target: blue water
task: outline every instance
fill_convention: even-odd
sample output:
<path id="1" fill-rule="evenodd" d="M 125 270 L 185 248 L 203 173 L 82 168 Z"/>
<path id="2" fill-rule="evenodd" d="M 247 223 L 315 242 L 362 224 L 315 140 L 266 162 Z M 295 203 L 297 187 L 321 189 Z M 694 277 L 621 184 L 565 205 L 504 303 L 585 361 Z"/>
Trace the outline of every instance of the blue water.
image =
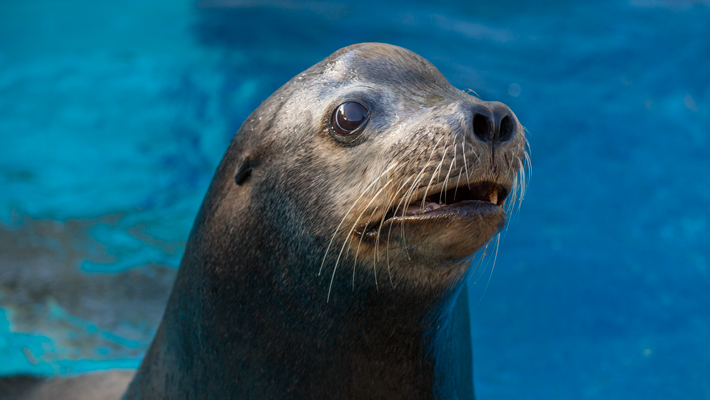
<path id="1" fill-rule="evenodd" d="M 409 48 L 433 62 L 456 87 L 473 89 L 482 99 L 507 102 L 526 127 L 532 150 L 533 172 L 527 196 L 501 244 L 494 270 L 491 263 L 472 287 L 475 387 L 480 399 L 710 399 L 710 4 L 707 0 L 485 1 L 435 2 L 287 2 L 237 0 L 96 2 L 87 0 L 0 2 L 0 376 L 18 373 L 71 374 L 98 369 L 136 367 L 158 321 L 193 218 L 223 151 L 245 117 L 267 96 L 294 75 L 343 46 L 362 41 L 387 42 Z"/>

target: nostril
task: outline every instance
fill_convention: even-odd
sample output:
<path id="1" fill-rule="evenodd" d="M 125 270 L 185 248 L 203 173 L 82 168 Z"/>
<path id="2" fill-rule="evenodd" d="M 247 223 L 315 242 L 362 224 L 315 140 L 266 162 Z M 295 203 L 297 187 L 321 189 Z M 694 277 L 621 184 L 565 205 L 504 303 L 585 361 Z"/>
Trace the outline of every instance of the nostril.
<path id="1" fill-rule="evenodd" d="M 512 118 L 506 115 L 502 119 L 500 122 L 499 141 L 504 142 L 508 141 L 512 139 L 516 128 Z"/>
<path id="2" fill-rule="evenodd" d="M 484 142 L 490 139 L 492 135 L 492 124 L 490 118 L 482 114 L 476 113 L 473 119 L 473 130 L 475 135 Z"/>

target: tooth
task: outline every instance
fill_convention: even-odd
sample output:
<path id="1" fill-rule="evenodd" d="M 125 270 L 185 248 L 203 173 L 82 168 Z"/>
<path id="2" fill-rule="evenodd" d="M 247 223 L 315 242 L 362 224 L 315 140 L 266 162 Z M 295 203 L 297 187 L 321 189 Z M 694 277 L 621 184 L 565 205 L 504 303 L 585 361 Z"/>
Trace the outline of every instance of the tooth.
<path id="1" fill-rule="evenodd" d="M 408 215 L 413 215 L 417 214 L 421 212 L 421 208 L 417 207 L 408 207 L 405 214 Z"/>
<path id="2" fill-rule="evenodd" d="M 404 212 L 405 215 L 413 215 L 422 212 L 422 205 L 421 201 L 417 201 L 415 202 L 410 204 Z"/>
<path id="3" fill-rule="evenodd" d="M 406 216 L 420 214 L 432 211 L 438 209 L 442 207 L 442 205 L 435 202 L 426 202 L 422 203 L 420 199 L 418 201 L 411 203 L 407 208 L 397 214 L 404 215 L 408 215 Z"/>
<path id="4" fill-rule="evenodd" d="M 498 193 L 497 188 L 493 187 L 491 191 L 488 196 L 488 200 L 492 203 L 497 205 L 498 199 Z"/>
<path id="5" fill-rule="evenodd" d="M 438 203 L 431 202 L 429 203 L 425 203 L 427 204 L 423 207 L 423 211 L 426 212 L 432 211 L 437 209 L 441 207 Z"/>

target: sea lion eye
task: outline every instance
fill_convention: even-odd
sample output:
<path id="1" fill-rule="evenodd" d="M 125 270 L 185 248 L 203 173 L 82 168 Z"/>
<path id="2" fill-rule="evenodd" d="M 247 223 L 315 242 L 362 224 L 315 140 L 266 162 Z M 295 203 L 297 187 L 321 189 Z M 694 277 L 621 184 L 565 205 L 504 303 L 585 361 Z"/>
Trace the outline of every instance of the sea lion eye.
<path id="1" fill-rule="evenodd" d="M 332 121 L 332 128 L 338 133 L 344 135 L 349 135 L 365 123 L 369 117 L 367 109 L 359 103 L 353 102 L 347 102 L 340 105 L 333 114 Z"/>

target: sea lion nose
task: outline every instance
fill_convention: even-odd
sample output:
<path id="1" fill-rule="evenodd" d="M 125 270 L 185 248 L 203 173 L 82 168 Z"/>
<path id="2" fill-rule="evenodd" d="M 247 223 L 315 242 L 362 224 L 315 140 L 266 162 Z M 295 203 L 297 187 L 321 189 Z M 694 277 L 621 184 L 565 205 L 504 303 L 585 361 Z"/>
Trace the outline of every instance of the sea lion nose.
<path id="1" fill-rule="evenodd" d="M 516 117 L 509 107 L 502 103 L 498 102 L 483 102 L 485 103 L 475 105 L 473 111 L 473 119 L 472 123 L 474 135 L 480 140 L 484 142 L 495 142 L 504 143 L 513 139 L 517 133 L 518 121 Z"/>
<path id="2" fill-rule="evenodd" d="M 495 132 L 492 140 L 502 143 L 510 141 L 516 136 L 519 124 L 517 118 L 508 106 L 500 102 L 488 102 L 488 105 L 494 116 L 495 120 Z"/>
<path id="3" fill-rule="evenodd" d="M 482 104 L 474 106 L 472 126 L 474 135 L 480 140 L 484 142 L 491 140 L 495 131 L 494 115 L 490 109 Z"/>

